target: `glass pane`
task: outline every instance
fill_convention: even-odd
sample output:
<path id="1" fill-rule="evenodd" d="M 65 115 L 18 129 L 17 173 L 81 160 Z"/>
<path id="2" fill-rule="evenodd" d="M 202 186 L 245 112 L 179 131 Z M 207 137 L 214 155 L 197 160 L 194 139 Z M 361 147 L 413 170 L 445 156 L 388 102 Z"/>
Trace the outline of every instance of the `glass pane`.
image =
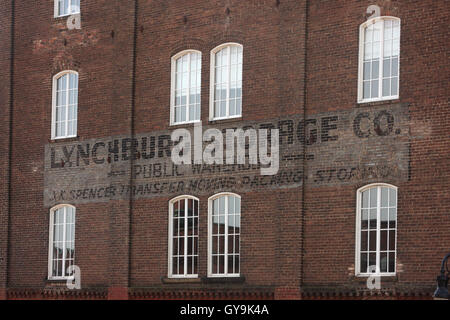
<path id="1" fill-rule="evenodd" d="M 370 229 L 376 229 L 377 227 L 377 209 L 370 209 L 369 211 L 370 217 L 370 221 L 369 223 Z"/>
<path id="2" fill-rule="evenodd" d="M 388 250 L 388 232 L 386 231 L 381 231 L 380 234 L 381 239 L 380 240 L 380 247 L 381 251 L 384 251 Z"/>
<path id="3" fill-rule="evenodd" d="M 378 79 L 379 77 L 379 61 L 373 61 L 372 64 L 372 79 Z"/>
<path id="4" fill-rule="evenodd" d="M 371 97 L 373 98 L 377 98 L 379 95 L 379 82 L 378 80 L 374 80 L 373 82 L 372 80 L 371 89 Z"/>
<path id="5" fill-rule="evenodd" d="M 380 256 L 380 272 L 382 272 L 384 273 L 388 271 L 388 258 L 387 253 L 381 253 Z"/>
<path id="6" fill-rule="evenodd" d="M 389 189 L 385 187 L 382 187 L 381 190 L 381 207 L 388 207 L 388 201 Z"/>
<path id="7" fill-rule="evenodd" d="M 363 231 L 362 233 L 361 231 L 361 251 L 368 251 L 368 233 L 367 231 Z"/>
<path id="8" fill-rule="evenodd" d="M 399 56 L 400 52 L 400 41 L 398 40 L 393 40 L 392 49 L 392 56 Z"/>
<path id="9" fill-rule="evenodd" d="M 389 78 L 387 79 L 383 79 L 383 96 L 386 97 L 391 95 L 390 91 L 391 87 L 391 82 Z"/>
<path id="10" fill-rule="evenodd" d="M 397 58 L 393 58 L 392 61 L 392 76 L 398 76 L 398 71 L 399 65 L 398 63 L 399 59 Z"/>
<path id="11" fill-rule="evenodd" d="M 397 213 L 397 209 L 396 208 L 392 208 L 390 209 L 389 210 L 389 228 L 396 228 Z"/>
<path id="12" fill-rule="evenodd" d="M 388 213 L 389 209 L 385 208 L 381 209 L 380 208 L 381 214 L 381 220 L 380 225 L 382 229 L 384 229 L 388 228 Z"/>
<path id="13" fill-rule="evenodd" d="M 389 188 L 389 195 L 390 193 L 389 200 L 389 206 L 392 207 L 396 207 L 397 201 L 397 194 L 396 190 L 391 188 L 390 190 Z"/>
<path id="14" fill-rule="evenodd" d="M 377 188 L 373 188 L 371 189 L 370 190 L 370 207 L 372 208 L 376 208 L 377 206 Z"/>
<path id="15" fill-rule="evenodd" d="M 362 230 L 364 230 L 368 229 L 368 209 L 362 209 L 361 214 L 361 226 Z"/>
<path id="16" fill-rule="evenodd" d="M 370 83 L 369 81 L 365 81 L 363 87 L 363 95 L 364 99 L 369 99 L 370 97 Z"/>
<path id="17" fill-rule="evenodd" d="M 392 56 L 392 42 L 390 39 L 389 41 L 385 41 L 384 44 L 384 57 L 388 57 Z"/>
<path id="18" fill-rule="evenodd" d="M 375 231 L 370 231 L 369 234 L 369 250 L 372 251 L 376 251 L 377 238 L 376 237 L 377 232 Z"/>
<path id="19" fill-rule="evenodd" d="M 367 273 L 368 255 L 367 253 L 361 253 L 360 272 L 363 273 Z"/>
<path id="20" fill-rule="evenodd" d="M 391 76 L 391 59 L 387 59 L 383 60 L 383 77 L 386 78 Z"/>
<path id="21" fill-rule="evenodd" d="M 395 230 L 391 230 L 390 232 L 389 230 L 389 250 L 391 251 L 395 251 L 396 249 L 396 234 Z"/>
<path id="22" fill-rule="evenodd" d="M 369 266 L 372 267 L 376 266 L 376 254 L 374 253 L 370 253 L 369 256 Z M 374 267 L 372 270 L 376 270 Z"/>
<path id="23" fill-rule="evenodd" d="M 371 74 L 370 72 L 371 68 L 371 63 L 369 62 L 364 62 L 364 76 L 363 74 L 364 80 L 370 80 Z"/>
<path id="24" fill-rule="evenodd" d="M 364 191 L 362 194 L 362 208 L 369 208 L 369 191 Z"/>

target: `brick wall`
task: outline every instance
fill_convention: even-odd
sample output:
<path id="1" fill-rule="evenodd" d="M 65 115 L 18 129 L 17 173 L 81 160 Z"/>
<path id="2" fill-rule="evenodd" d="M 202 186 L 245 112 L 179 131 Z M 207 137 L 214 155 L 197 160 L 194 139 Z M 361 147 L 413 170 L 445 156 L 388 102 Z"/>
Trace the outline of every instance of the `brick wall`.
<path id="1" fill-rule="evenodd" d="M 0 21 L 0 41 L 2 44 L 2 50 L 0 50 L 0 68 L 4 71 L 0 75 L 0 83 L 3 83 L 0 87 L 0 132 L 3 132 L 0 136 L 0 229 L 0 299 L 4 299 L 6 296 L 8 255 L 8 218 L 9 196 L 9 165 L 10 143 L 10 100 L 11 102 L 10 87 L 11 51 L 11 30 L 12 26 L 11 13 L 12 8 L 11 1 L 2 1 L 1 5 L 0 14 L 2 18 Z"/>
<path id="2" fill-rule="evenodd" d="M 15 24 L 14 99 L 11 161 L 12 185 L 9 223 L 0 223 L 0 288 L 8 286 L 11 298 L 54 297 L 125 298 L 130 294 L 130 298 L 290 298 L 349 295 L 362 290 L 364 283 L 354 277 L 356 189 L 369 183 L 385 182 L 399 186 L 398 245 L 398 277 L 385 284 L 386 295 L 431 294 L 441 259 L 448 250 L 450 220 L 448 216 L 449 159 L 448 77 L 446 33 L 446 10 L 444 3 L 433 1 L 293 1 L 181 0 L 155 1 L 82 1 L 81 30 L 67 30 L 64 18 L 53 18 L 53 1 L 32 2 L 33 11 L 16 3 Z M 290 162 L 306 173 L 306 184 L 280 189 L 251 188 L 238 193 L 242 196 L 241 272 L 246 281 L 235 283 L 226 282 L 162 283 L 167 275 L 168 201 L 178 194 L 130 200 L 129 196 L 105 202 L 77 203 L 76 246 L 76 264 L 81 268 L 83 290 L 76 294 L 66 292 L 62 284 L 47 281 L 49 206 L 43 202 L 49 176 L 46 149 L 67 143 L 80 144 L 116 136 L 126 137 L 169 130 L 171 56 L 184 49 L 196 49 L 202 52 L 202 71 L 201 118 L 204 124 L 233 127 L 254 122 L 262 123 L 276 119 L 317 119 L 307 130 L 309 139 L 316 134 L 319 140 L 313 143 L 293 144 L 292 151 L 299 156 Z M 366 7 L 378 3 L 384 15 L 392 15 L 402 19 L 400 100 L 358 106 L 357 91 L 359 25 L 366 20 Z M 210 51 L 223 42 L 239 42 L 244 48 L 242 119 L 209 124 L 209 95 Z M 79 72 L 78 137 L 65 142 L 50 141 L 52 75 L 68 68 Z M 0 135 L 0 181 L 7 182 L 9 146 L 9 72 L 0 75 L 0 129 L 8 134 Z M 336 177 L 325 182 L 317 178 L 332 170 L 364 167 L 379 150 L 389 157 L 380 161 L 399 173 L 381 177 L 362 175 L 344 182 Z M 369 112 L 372 127 L 375 116 L 384 110 L 394 116 L 394 131 L 382 136 L 374 127 L 369 138 L 356 138 L 353 121 L 359 112 Z M 200 194 L 200 213 L 199 276 L 207 275 L 207 198 L 216 193 L 211 191 Z M 103 178 L 102 170 L 131 169 L 132 163 L 111 162 L 91 176 L 105 184 L 130 183 L 130 172 L 116 179 Z M 11 9 L 5 4 L 1 10 L 1 41 L 9 43 Z M 0 220 L 8 221 L 8 183 L 2 183 L 0 193 Z M 0 68 L 9 70 L 9 44 L 0 50 Z M 69 168 L 66 175 L 78 187 L 90 187 Z M 9 267 L 6 271 L 6 252 L 9 248 Z M 337 117 L 336 121 L 322 122 L 328 117 Z M 219 173 L 215 177 L 228 177 L 228 173 Z M 310 160 L 303 163 L 304 151 Z"/>

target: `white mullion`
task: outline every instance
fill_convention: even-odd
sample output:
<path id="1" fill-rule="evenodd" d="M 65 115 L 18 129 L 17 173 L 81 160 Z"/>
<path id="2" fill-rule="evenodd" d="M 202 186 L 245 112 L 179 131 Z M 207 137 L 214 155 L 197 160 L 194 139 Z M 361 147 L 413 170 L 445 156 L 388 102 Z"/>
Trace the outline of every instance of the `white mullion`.
<path id="1" fill-rule="evenodd" d="M 65 90 L 66 94 L 65 115 L 65 137 L 69 136 L 68 135 L 69 111 L 69 107 L 70 83 L 70 73 L 68 73 L 63 76 L 64 77 L 66 77 L 66 86 Z"/>
<path id="2" fill-rule="evenodd" d="M 227 275 L 228 275 L 228 217 L 229 211 L 228 204 L 228 200 L 229 196 L 224 196 L 225 202 L 225 235 L 224 254 L 224 274 Z"/>
<path id="3" fill-rule="evenodd" d="M 381 234 L 380 230 L 381 226 L 381 187 L 377 187 L 377 229 L 376 233 L 377 237 L 376 250 L 376 273 L 378 273 L 378 270 L 380 266 L 380 248 Z"/>
<path id="4" fill-rule="evenodd" d="M 177 224 L 178 228 L 177 235 L 177 275 L 179 275 L 180 271 L 179 273 L 180 268 L 179 264 L 180 250 L 180 210 L 181 200 L 178 201 L 179 214 L 177 218 Z"/>
<path id="5" fill-rule="evenodd" d="M 190 120 L 189 112 L 190 110 L 190 97 L 191 71 L 191 53 L 189 53 L 187 54 L 188 60 L 188 65 L 187 69 L 188 75 L 187 92 L 186 107 L 186 120 L 184 121 L 189 122 Z"/>
<path id="6" fill-rule="evenodd" d="M 62 247 L 63 251 L 62 260 L 62 277 L 66 276 L 65 275 L 65 269 L 66 251 L 66 223 L 67 207 L 63 207 L 63 230 Z"/>
<path id="7" fill-rule="evenodd" d="M 230 117 L 230 99 L 231 81 L 231 55 L 232 53 L 231 46 L 228 46 L 228 65 L 227 69 L 228 77 L 227 96 L 226 113 L 227 117 Z"/>
<path id="8" fill-rule="evenodd" d="M 187 256 L 188 238 L 187 234 L 188 220 L 188 201 L 187 197 L 184 201 L 185 205 L 185 211 L 184 220 L 185 218 L 184 225 L 184 266 L 183 275 L 186 276 L 187 274 Z"/>
<path id="9" fill-rule="evenodd" d="M 385 24 L 385 20 L 381 20 L 381 27 L 380 44 L 381 42 L 380 51 L 380 57 L 379 76 L 379 98 L 383 98 L 383 81 L 384 73 L 383 75 L 384 59 L 384 40 Z"/>

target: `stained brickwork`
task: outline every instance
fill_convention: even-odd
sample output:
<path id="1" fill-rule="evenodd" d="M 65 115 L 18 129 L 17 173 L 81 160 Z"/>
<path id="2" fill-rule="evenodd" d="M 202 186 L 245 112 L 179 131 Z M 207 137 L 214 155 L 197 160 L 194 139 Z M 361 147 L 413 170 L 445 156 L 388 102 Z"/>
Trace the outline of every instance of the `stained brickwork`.
<path id="1" fill-rule="evenodd" d="M 149 299 L 218 298 L 281 299 L 350 297 L 359 298 L 368 294 L 364 278 L 355 278 L 356 189 L 374 182 L 389 183 L 399 187 L 397 276 L 383 280 L 383 288 L 374 298 L 403 298 L 413 296 L 431 297 L 441 259 L 449 249 L 450 124 L 448 90 L 449 77 L 447 33 L 448 8 L 443 1 L 357 0 L 350 1 L 264 0 L 81 1 L 81 30 L 67 30 L 66 18 L 53 18 L 53 0 L 34 2 L 27 5 L 19 1 L 3 0 L 0 12 L 0 70 L 0 182 L 0 298 L 30 298 L 95 299 L 112 298 Z M 193 129 L 193 125 L 170 126 L 171 56 L 187 48 L 202 52 L 201 119 L 204 126 L 219 129 L 267 125 L 280 128 L 281 152 L 279 177 L 261 178 L 258 168 L 231 169 L 224 166 L 174 169 L 166 153 L 165 138 L 176 128 Z M 401 18 L 400 100 L 365 104 L 357 104 L 359 26 L 367 20 L 366 8 L 373 4 L 380 5 L 381 15 Z M 235 192 L 242 196 L 241 277 L 232 281 L 207 279 L 208 197 L 222 191 Z M 168 223 L 169 199 L 188 193 L 200 199 L 199 279 L 186 282 L 168 279 Z M 209 121 L 210 51 L 226 41 L 243 44 L 243 118 L 221 121 Z M 47 280 L 49 226 L 49 208 L 62 202 L 76 205 L 76 263 L 82 271 L 82 291 L 67 291 L 64 283 Z M 68 69 L 79 72 L 78 138 L 51 141 L 52 76 Z M 10 73 L 11 29 L 14 24 L 14 69 Z M 9 93 L 12 76 L 13 96 Z"/>

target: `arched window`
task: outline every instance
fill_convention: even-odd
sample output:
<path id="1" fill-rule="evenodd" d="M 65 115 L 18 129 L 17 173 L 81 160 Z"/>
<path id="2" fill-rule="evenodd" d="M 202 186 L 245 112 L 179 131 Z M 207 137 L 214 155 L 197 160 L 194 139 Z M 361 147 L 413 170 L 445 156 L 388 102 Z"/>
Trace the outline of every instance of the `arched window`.
<path id="1" fill-rule="evenodd" d="M 75 252 L 75 207 L 68 205 L 59 205 L 50 210 L 49 246 L 49 252 L 48 275 L 49 279 L 65 279 L 69 278 L 73 275 L 68 272 L 68 268 L 74 264 Z"/>
<path id="2" fill-rule="evenodd" d="M 54 15 L 55 17 L 59 17 L 80 13 L 80 0 L 55 0 L 55 4 Z"/>
<path id="3" fill-rule="evenodd" d="M 200 120 L 201 106 L 201 55 L 200 51 L 188 50 L 180 53 L 172 57 L 172 70 L 171 101 L 171 124 L 178 124 L 195 122 Z"/>
<path id="4" fill-rule="evenodd" d="M 358 98 L 358 102 L 369 102 L 383 100 L 399 99 L 400 48 L 400 19 L 393 17 L 378 17 L 370 20 L 361 25 L 360 30 L 359 78 Z"/>
<path id="5" fill-rule="evenodd" d="M 243 62 L 243 49 L 242 45 L 235 43 L 227 43 L 219 46 L 211 51 L 211 77 L 210 81 L 211 85 L 210 100 L 210 120 L 217 120 L 238 117 L 242 116 L 242 84 Z"/>
<path id="6" fill-rule="evenodd" d="M 199 232 L 199 200 L 191 196 L 182 196 L 171 200 L 169 204 L 169 266 L 169 277 L 175 278 L 184 277 L 198 277 L 198 254 Z"/>
<path id="7" fill-rule="evenodd" d="M 240 276 L 240 243 L 241 209 L 241 198 L 237 195 L 229 193 L 221 193 L 210 198 L 208 206 L 209 208 L 209 216 L 208 231 L 209 235 L 208 244 L 208 276 L 213 277 Z"/>
<path id="8" fill-rule="evenodd" d="M 382 275 L 394 275 L 396 271 L 396 251 L 397 229 L 397 187 L 386 184 L 374 184 L 362 188 L 357 191 L 357 219 L 356 223 L 357 227 L 356 260 L 356 274 L 362 276 L 374 273 Z"/>
<path id="9" fill-rule="evenodd" d="M 64 71 L 59 73 L 53 77 L 53 97 L 52 120 L 52 139 L 57 139 L 75 137 L 77 136 L 77 120 L 78 98 L 78 73 L 74 71 Z"/>

